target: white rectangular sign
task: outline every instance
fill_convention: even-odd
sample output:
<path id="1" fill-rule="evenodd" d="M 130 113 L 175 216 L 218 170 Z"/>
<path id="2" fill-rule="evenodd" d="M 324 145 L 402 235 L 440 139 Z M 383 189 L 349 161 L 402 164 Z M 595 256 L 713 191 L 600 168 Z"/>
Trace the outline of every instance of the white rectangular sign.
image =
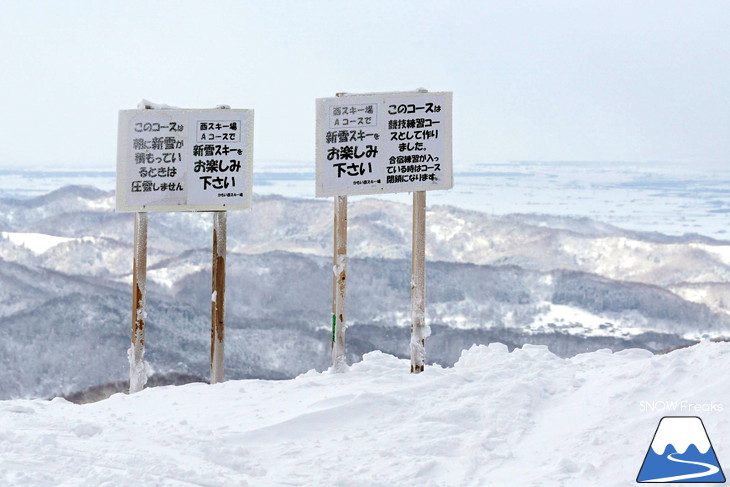
<path id="1" fill-rule="evenodd" d="M 178 110 L 137 110 L 119 111 L 116 209 L 120 212 L 183 211 L 209 211 L 243 209 L 251 207 L 252 196 L 253 110 L 238 109 Z"/>
<path id="2" fill-rule="evenodd" d="M 317 99 L 316 150 L 316 197 L 330 196 L 406 192 L 441 189 L 449 189 L 453 186 L 452 171 L 452 92 L 415 92 L 406 93 L 359 95 Z"/>

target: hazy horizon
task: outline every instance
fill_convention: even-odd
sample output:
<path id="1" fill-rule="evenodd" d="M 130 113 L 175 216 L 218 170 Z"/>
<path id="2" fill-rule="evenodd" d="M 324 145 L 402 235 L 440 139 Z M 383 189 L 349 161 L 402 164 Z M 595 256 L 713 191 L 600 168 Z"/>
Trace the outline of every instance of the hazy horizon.
<path id="1" fill-rule="evenodd" d="M 218 104 L 255 109 L 255 161 L 314 161 L 315 99 L 341 93 L 425 89 L 454 92 L 454 163 L 526 161 L 664 161 L 689 165 L 726 163 L 730 152 L 730 99 L 725 88 L 730 84 L 730 3 L 713 1 L 579 2 L 440 1 L 298 2 L 146 2 L 102 3 L 85 0 L 65 2 L 5 0 L 0 8 L 0 39 L 6 47 L 0 95 L 4 111 L 0 121 L 0 168 L 35 167 L 115 167 L 118 110 L 133 108 L 143 98 L 182 107 L 212 107 Z"/>

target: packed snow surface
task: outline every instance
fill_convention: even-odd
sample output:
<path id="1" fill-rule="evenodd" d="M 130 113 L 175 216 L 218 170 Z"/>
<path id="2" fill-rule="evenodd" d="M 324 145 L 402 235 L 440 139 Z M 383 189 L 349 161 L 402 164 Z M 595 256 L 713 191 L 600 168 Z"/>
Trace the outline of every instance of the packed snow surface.
<path id="1" fill-rule="evenodd" d="M 408 374 L 409 362 L 374 351 L 343 374 L 310 372 L 287 381 L 249 380 L 148 389 L 133 395 L 116 394 L 106 401 L 80 406 L 61 399 L 0 401 L 0 484 L 7 486 L 264 486 L 268 485 L 335 486 L 632 486 L 662 415 L 701 415 L 721 463 L 730 463 L 730 423 L 722 410 L 730 400 L 730 344 L 703 342 L 693 347 L 655 356 L 645 350 L 598 351 L 563 360 L 542 347 L 527 345 L 510 353 L 504 345 L 472 346 L 451 369 L 432 365 L 419 375 Z M 653 406 L 673 403 L 677 410 L 667 411 Z"/>

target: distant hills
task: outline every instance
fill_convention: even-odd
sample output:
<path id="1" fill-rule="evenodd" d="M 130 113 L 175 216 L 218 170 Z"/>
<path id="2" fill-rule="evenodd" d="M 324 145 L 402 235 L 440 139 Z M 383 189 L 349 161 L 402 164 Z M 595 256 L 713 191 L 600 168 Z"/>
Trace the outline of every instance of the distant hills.
<path id="1" fill-rule="evenodd" d="M 464 347 L 498 340 L 512 347 L 539 342 L 563 357 L 600 348 L 644 347 L 654 352 L 684 344 L 694 337 L 727 335 L 730 325 L 730 243 L 699 236 L 676 237 L 628 231 L 583 218 L 530 215 L 497 216 L 445 206 L 433 206 L 427 213 L 427 319 L 434 331 L 427 344 L 428 360 L 451 365 Z M 69 186 L 34 199 L 0 199 L 0 398 L 65 394 L 102 384 L 126 379 L 126 350 L 129 345 L 133 215 L 114 213 L 114 194 L 89 187 Z M 229 213 L 226 313 L 226 371 L 229 378 L 284 378 L 329 365 L 332 201 L 257 197 L 252 211 Z M 208 366 L 212 217 L 204 213 L 149 214 L 147 361 L 156 373 L 207 377 Z M 348 349 L 350 362 L 374 348 L 407 357 L 410 292 L 410 206 L 372 199 L 352 203 L 349 210 Z M 63 238 L 43 241 L 46 235 Z"/>

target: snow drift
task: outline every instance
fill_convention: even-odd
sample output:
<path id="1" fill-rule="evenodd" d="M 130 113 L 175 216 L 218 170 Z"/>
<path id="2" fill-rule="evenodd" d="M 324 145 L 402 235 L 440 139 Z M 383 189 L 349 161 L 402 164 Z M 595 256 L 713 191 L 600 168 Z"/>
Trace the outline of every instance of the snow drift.
<path id="1" fill-rule="evenodd" d="M 603 350 L 563 359 L 538 346 L 527 345 L 510 353 L 504 345 L 475 346 L 464 352 L 453 368 L 429 367 L 420 375 L 408 374 L 409 362 L 378 352 L 369 353 L 345 374 L 309 372 L 289 381 L 248 380 L 230 381 L 216 385 L 195 384 L 149 389 L 131 396 L 119 394 L 98 403 L 80 406 L 61 400 L 16 400 L 0 402 L 0 483 L 7 486 L 88 485 L 230 486 L 292 485 L 383 486 L 632 486 L 660 417 L 667 415 L 697 415 L 697 411 L 659 411 L 643 407 L 648 402 L 677 401 L 681 404 L 715 404 L 715 409 L 700 413 L 722 463 L 730 453 L 730 426 L 721 410 L 730 400 L 729 343 L 704 343 L 658 356 L 637 348 L 616 353 Z"/>

